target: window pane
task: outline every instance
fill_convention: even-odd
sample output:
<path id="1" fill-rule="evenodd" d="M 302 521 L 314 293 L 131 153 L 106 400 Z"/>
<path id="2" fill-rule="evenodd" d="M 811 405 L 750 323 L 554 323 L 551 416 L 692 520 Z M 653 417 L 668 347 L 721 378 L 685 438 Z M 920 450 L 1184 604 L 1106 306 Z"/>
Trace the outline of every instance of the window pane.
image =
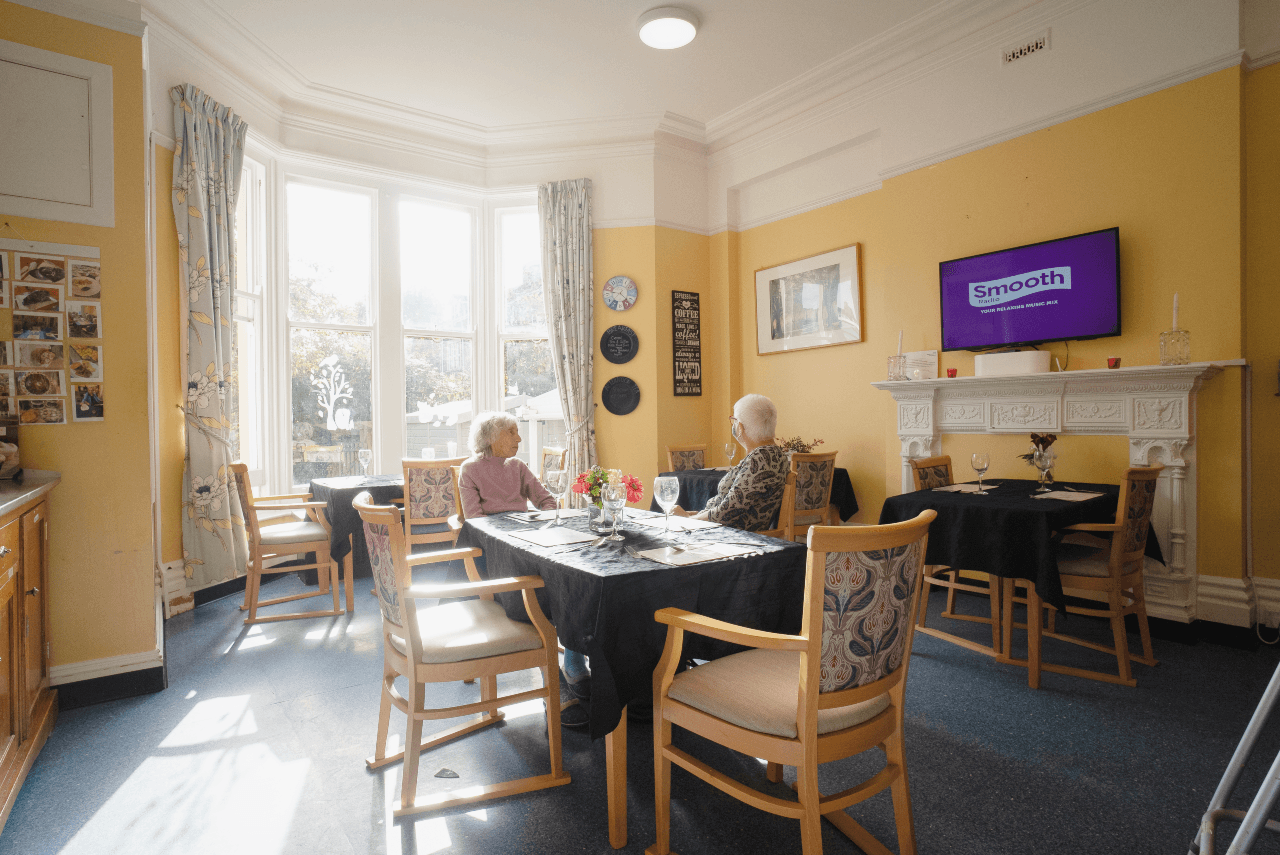
<path id="1" fill-rule="evenodd" d="M 502 407 L 519 419 L 522 441 L 518 454 L 534 472 L 539 472 L 541 447 L 554 445 L 558 436 L 563 443 L 562 414 L 548 340 L 543 339 L 510 340 L 503 343 L 504 380 L 505 390 Z"/>
<path id="2" fill-rule="evenodd" d="M 503 308 L 503 331 L 546 335 L 546 324 L 541 265 L 540 237 L 536 212 L 523 212 L 503 212 L 499 214 L 499 282 Z"/>
<path id="3" fill-rule="evenodd" d="M 230 439 L 233 459 L 241 460 L 252 470 L 260 469 L 258 432 L 261 366 L 259 359 L 260 347 L 253 322 L 237 319 L 234 328 L 230 384 L 233 393 L 230 397 L 228 417 L 232 424 Z M 253 305 L 252 298 L 242 297 L 238 302 Z"/>
<path id="4" fill-rule="evenodd" d="M 290 320 L 329 323 L 364 324 L 369 322 L 371 275 L 371 200 L 368 195 L 290 182 L 287 187 L 289 275 L 290 300 L 289 313 Z"/>
<path id="5" fill-rule="evenodd" d="M 371 337 L 368 333 L 294 328 L 291 334 L 291 360 L 293 484 L 304 484 L 317 477 L 362 473 L 358 461 L 358 449 L 373 448 L 371 404 Z"/>
<path id="6" fill-rule="evenodd" d="M 406 457 L 431 456 L 442 458 L 468 454 L 466 439 L 472 412 L 472 341 L 464 339 L 416 337 L 405 337 L 406 417 Z M 423 449 L 431 449 L 431 455 L 424 454 Z"/>
<path id="7" fill-rule="evenodd" d="M 403 326 L 413 329 L 467 331 L 471 328 L 470 299 L 472 276 L 472 217 L 467 211 L 416 201 L 402 201 L 400 205 L 400 226 L 402 307 Z"/>

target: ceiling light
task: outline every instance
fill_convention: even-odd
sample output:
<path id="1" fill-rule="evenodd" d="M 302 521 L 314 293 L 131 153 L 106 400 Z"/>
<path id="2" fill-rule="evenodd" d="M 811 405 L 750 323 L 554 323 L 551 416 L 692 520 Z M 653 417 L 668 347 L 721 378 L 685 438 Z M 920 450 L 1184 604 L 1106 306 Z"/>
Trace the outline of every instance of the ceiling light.
<path id="1" fill-rule="evenodd" d="M 646 12 L 638 19 L 639 37 L 646 45 L 658 49 L 672 49 L 681 47 L 691 42 L 696 35 L 699 22 L 697 17 L 692 11 L 679 7 L 666 6 L 654 8 Z"/>

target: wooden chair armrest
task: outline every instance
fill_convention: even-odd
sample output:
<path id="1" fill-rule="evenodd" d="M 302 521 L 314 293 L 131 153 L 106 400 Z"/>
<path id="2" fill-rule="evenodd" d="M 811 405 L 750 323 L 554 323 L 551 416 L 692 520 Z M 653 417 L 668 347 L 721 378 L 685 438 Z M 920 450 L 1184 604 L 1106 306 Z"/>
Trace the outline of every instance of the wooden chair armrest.
<path id="1" fill-rule="evenodd" d="M 483 554 L 483 550 L 476 548 L 455 548 L 430 552 L 410 554 L 407 558 L 407 563 L 411 566 L 455 560 L 460 560 L 464 558 L 480 558 Z"/>
<path id="2" fill-rule="evenodd" d="M 754 648 L 799 651 L 808 650 L 808 639 L 802 636 L 790 635 L 751 629 L 676 608 L 665 608 L 656 612 L 654 617 L 657 622 L 701 635 Z"/>
<path id="3" fill-rule="evenodd" d="M 445 598 L 478 595 L 491 595 L 504 592 L 541 588 L 545 581 L 539 576 L 522 576 L 480 581 L 436 585 L 414 586 L 407 589 L 405 595 L 407 599 Z"/>
<path id="4" fill-rule="evenodd" d="M 1116 532 L 1120 530 L 1121 525 L 1113 523 L 1082 523 L 1065 527 L 1063 531 L 1093 531 Z"/>
<path id="5" fill-rule="evenodd" d="M 389 504 L 400 506 L 403 506 L 405 501 L 403 497 L 397 498 L 392 498 L 388 500 Z"/>
<path id="6" fill-rule="evenodd" d="M 313 494 L 308 493 L 304 494 L 285 494 L 270 496 L 253 497 L 254 504 L 265 501 L 292 499 L 311 499 Z"/>
<path id="7" fill-rule="evenodd" d="M 464 522 L 459 519 L 458 515 L 455 514 L 450 516 L 447 521 L 447 524 L 452 531 L 456 533 L 461 531 Z"/>

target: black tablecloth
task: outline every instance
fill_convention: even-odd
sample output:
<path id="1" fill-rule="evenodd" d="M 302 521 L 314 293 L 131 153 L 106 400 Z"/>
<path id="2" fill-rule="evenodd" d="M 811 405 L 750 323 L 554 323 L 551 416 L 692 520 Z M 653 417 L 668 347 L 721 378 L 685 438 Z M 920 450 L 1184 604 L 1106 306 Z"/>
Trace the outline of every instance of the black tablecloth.
<path id="1" fill-rule="evenodd" d="M 664 538 L 660 529 L 624 525 L 625 542 L 564 552 L 565 547 L 537 547 L 510 534 L 529 525 L 500 515 L 466 521 L 456 545 L 483 548 L 488 578 L 539 574 L 546 582 L 538 598 L 565 647 L 588 654 L 592 671 L 591 736 L 599 738 L 616 728 L 624 707 L 640 698 L 651 698 L 653 675 L 665 643 L 666 627 L 653 620 L 654 611 L 666 607 L 678 607 L 752 628 L 789 633 L 801 630 L 806 552 L 805 546 L 732 529 L 710 528 Z M 764 553 L 681 567 L 672 567 L 625 555 L 624 544 L 640 550 L 677 542 L 719 542 L 758 546 Z M 687 633 L 683 655 L 705 659 L 716 658 L 741 648 Z M 503 605 L 511 616 L 527 620 L 519 594 L 503 596 Z M 585 516 L 565 520 L 571 528 L 586 531 Z"/>
<path id="2" fill-rule="evenodd" d="M 340 563 L 351 548 L 349 538 L 354 538 L 353 578 L 370 577 L 372 573 L 362 526 L 358 513 L 352 506 L 353 499 L 365 490 L 369 491 L 375 504 L 389 504 L 391 499 L 403 497 L 403 478 L 399 476 L 344 476 L 316 479 L 310 482 L 309 489 L 313 501 L 327 502 L 326 512 L 332 531 L 330 549 L 332 558 Z M 316 571 L 309 571 L 308 576 L 312 580 Z"/>
<path id="3" fill-rule="evenodd" d="M 880 525 L 912 519 L 925 509 L 937 510 L 938 516 L 930 527 L 926 563 L 985 572 L 998 576 L 1035 580 L 1037 593 L 1044 601 L 1063 609 L 1064 598 L 1051 534 L 1073 524 L 1114 522 L 1119 489 L 1116 485 L 1071 483 L 1054 485 L 1104 493 L 1098 498 L 1078 502 L 1035 498 L 1036 480 L 994 479 L 989 495 L 923 490 L 886 498 L 879 520 Z M 1149 532 L 1146 555 L 1164 563 L 1154 532 Z"/>
<path id="4" fill-rule="evenodd" d="M 694 512 L 703 510 L 711 497 L 715 495 L 719 484 L 728 470 L 712 469 L 698 469 L 675 472 L 664 472 L 660 475 L 676 477 L 680 484 L 680 494 L 677 504 L 683 509 Z M 847 469 L 837 468 L 833 477 L 831 503 L 837 506 L 841 520 L 847 520 L 857 513 L 859 507 Z M 654 498 L 651 502 L 650 510 L 661 513 L 661 509 Z"/>

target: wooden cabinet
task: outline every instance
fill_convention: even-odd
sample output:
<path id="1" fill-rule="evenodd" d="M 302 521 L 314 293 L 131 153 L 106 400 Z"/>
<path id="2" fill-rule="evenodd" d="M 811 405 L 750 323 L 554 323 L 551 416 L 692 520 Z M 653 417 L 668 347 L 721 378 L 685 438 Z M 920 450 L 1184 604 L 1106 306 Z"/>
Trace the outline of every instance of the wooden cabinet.
<path id="1" fill-rule="evenodd" d="M 0 485 L 0 830 L 8 816 L 20 788 L 52 728 L 57 714 L 56 692 L 49 687 L 48 595 L 49 493 L 59 480 L 53 473 L 37 473 L 44 477 L 28 478 L 25 486 Z"/>

